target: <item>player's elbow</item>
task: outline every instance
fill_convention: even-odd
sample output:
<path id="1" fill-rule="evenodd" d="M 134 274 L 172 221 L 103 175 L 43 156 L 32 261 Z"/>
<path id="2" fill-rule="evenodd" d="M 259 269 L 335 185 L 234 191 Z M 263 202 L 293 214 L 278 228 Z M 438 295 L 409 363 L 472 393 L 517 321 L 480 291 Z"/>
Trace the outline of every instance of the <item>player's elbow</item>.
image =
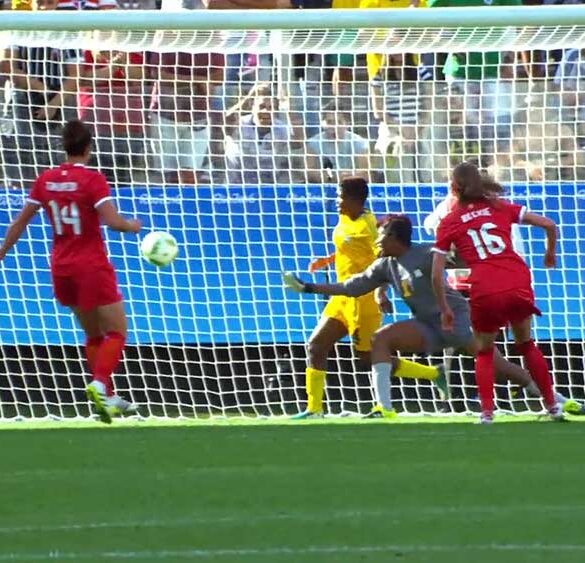
<path id="1" fill-rule="evenodd" d="M 369 292 L 361 287 L 357 285 L 353 284 L 344 284 L 342 287 L 343 291 L 343 295 L 350 297 L 359 297 Z"/>
<path id="2" fill-rule="evenodd" d="M 555 221 L 547 217 L 544 217 L 543 225 L 544 229 L 550 232 L 556 232 L 557 228 L 557 225 Z"/>

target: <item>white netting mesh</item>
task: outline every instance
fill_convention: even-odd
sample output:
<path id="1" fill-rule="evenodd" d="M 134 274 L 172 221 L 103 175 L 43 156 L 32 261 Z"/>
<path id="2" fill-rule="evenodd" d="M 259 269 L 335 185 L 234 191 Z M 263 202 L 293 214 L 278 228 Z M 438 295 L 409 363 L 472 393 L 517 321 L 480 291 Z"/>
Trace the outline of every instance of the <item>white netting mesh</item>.
<path id="1" fill-rule="evenodd" d="M 585 116 L 582 111 L 584 27 L 548 27 L 532 28 L 363 30 L 275 32 L 158 32 L 0 33 L 0 43 L 7 48 L 4 69 L 9 78 L 1 105 L 0 178 L 6 187 L 0 198 L 0 224 L 3 230 L 20 207 L 35 175 L 61 158 L 57 133 L 64 119 L 78 115 L 93 124 L 96 137 L 95 164 L 109 177 L 122 210 L 143 217 L 148 227 L 172 231 L 181 244 L 181 257 L 170 270 L 155 271 L 139 257 L 137 243 L 110 233 L 110 248 L 127 301 L 132 336 L 117 388 L 140 404 L 144 415 L 264 414 L 294 413 L 304 405 L 304 344 L 319 317 L 325 301 L 284 293 L 279 275 L 282 270 L 306 271 L 311 258 L 332 252 L 331 233 L 338 217 L 334 205 L 336 181 L 345 174 L 364 173 L 372 184 L 370 204 L 376 214 L 407 212 L 415 223 L 417 240 L 431 240 L 422 223 L 444 196 L 450 167 L 463 158 L 475 160 L 509 185 L 512 197 L 556 218 L 561 226 L 560 268 L 552 273 L 541 268 L 542 240 L 537 233 L 525 233 L 527 257 L 534 267 L 537 296 L 546 316 L 537 324 L 537 335 L 552 360 L 559 389 L 570 397 L 583 398 L 582 340 L 583 298 L 583 177 L 585 173 Z M 88 414 L 82 395 L 85 368 L 76 345 L 83 340 L 71 317 L 52 299 L 48 263 L 50 231 L 45 217 L 33 226 L 1 268 L 0 305 L 0 417 Z M 353 360 L 345 343 L 329 367 L 328 405 L 330 412 L 367 410 L 372 400 L 368 371 Z M 395 381 L 397 408 L 411 412 L 436 412 L 445 406 L 426 382 Z M 455 360 L 452 410 L 464 413 L 477 408 L 470 361 Z M 500 407 L 523 411 L 529 405 L 502 386 Z M 390 320 L 409 318 L 401 305 Z M 384 51 L 386 58 L 362 55 Z"/>
<path id="2" fill-rule="evenodd" d="M 139 50 L 207 52 L 211 49 L 224 53 L 239 53 L 249 51 L 272 54 L 290 54 L 305 52 L 322 54 L 346 52 L 355 54 L 373 52 L 398 53 L 426 53 L 436 51 L 463 52 L 467 51 L 524 50 L 536 49 L 543 50 L 572 48 L 583 43 L 585 34 L 585 25 L 566 26 L 549 26 L 516 28 L 500 27 L 452 28 L 443 27 L 418 29 L 406 28 L 387 29 L 301 30 L 278 30 L 272 31 L 252 30 L 208 31 L 204 30 L 114 31 L 99 30 L 91 31 L 66 31 L 0 32 L 0 47 L 15 44 L 68 48 L 72 45 L 82 45 L 89 49 L 111 49 L 129 51 Z"/>

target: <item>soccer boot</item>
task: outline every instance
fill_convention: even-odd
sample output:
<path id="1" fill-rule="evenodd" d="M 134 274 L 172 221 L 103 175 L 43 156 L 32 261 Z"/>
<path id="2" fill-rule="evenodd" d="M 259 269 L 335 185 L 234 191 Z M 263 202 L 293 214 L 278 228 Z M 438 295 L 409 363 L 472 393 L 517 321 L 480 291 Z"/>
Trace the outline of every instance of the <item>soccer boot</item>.
<path id="1" fill-rule="evenodd" d="M 381 418 L 388 419 L 393 419 L 397 417 L 397 412 L 393 409 L 387 409 L 382 406 L 378 404 L 374 406 L 370 412 L 362 417 L 368 419 Z"/>
<path id="2" fill-rule="evenodd" d="M 138 414 L 138 410 L 137 405 L 129 401 L 128 401 L 117 395 L 114 395 L 106 398 L 106 406 L 112 417 L 113 416 L 129 416 L 133 415 Z"/>
<path id="3" fill-rule="evenodd" d="M 494 420 L 494 416 L 493 413 L 489 412 L 482 412 L 479 419 L 478 423 L 482 425 L 488 425 L 493 424 Z"/>
<path id="4" fill-rule="evenodd" d="M 312 412 L 308 410 L 305 410 L 291 417 L 291 420 L 299 420 L 318 419 L 322 419 L 325 417 L 324 416 L 323 412 Z"/>
<path id="5" fill-rule="evenodd" d="M 107 398 L 105 386 L 103 383 L 93 380 L 86 388 L 86 395 L 88 399 L 94 406 L 94 408 L 101 421 L 106 424 L 111 424 L 112 420 L 112 415 L 107 404 Z"/>
<path id="6" fill-rule="evenodd" d="M 585 404 L 577 401 L 573 399 L 568 399 L 563 405 L 563 413 L 578 416 L 585 416 Z"/>
<path id="7" fill-rule="evenodd" d="M 555 422 L 568 422 L 568 419 L 564 416 L 563 407 L 557 403 L 548 409 L 548 414 L 551 420 Z"/>
<path id="8" fill-rule="evenodd" d="M 449 383 L 450 375 L 445 364 L 441 364 L 437 366 L 439 374 L 434 381 L 435 386 L 436 386 L 439 393 L 440 399 L 443 401 L 447 401 L 449 397 Z"/>

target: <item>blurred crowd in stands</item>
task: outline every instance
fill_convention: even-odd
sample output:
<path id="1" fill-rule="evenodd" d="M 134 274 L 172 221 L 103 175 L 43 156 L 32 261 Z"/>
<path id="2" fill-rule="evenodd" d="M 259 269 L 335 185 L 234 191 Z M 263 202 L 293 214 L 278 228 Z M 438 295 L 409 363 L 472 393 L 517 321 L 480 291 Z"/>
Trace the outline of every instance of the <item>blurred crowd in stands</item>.
<path id="1" fill-rule="evenodd" d="M 77 115 L 94 126 L 96 140 L 95 163 L 116 186 L 134 183 L 266 183 L 335 182 L 345 175 L 360 174 L 375 182 L 444 182 L 453 163 L 464 159 L 475 160 L 502 181 L 585 180 L 585 51 L 577 48 L 550 51 L 402 54 L 366 54 L 293 55 L 102 51 L 18 45 L 5 48 L 0 58 L 0 185 L 28 186 L 41 169 L 60 161 L 59 130 L 63 121 Z M 36 10 L 133 9 L 371 8 L 387 7 L 418 8 L 509 5 L 582 4 L 578 0 L 187 0 L 36 0 Z M 13 0 L 21 10 L 28 0 Z"/>

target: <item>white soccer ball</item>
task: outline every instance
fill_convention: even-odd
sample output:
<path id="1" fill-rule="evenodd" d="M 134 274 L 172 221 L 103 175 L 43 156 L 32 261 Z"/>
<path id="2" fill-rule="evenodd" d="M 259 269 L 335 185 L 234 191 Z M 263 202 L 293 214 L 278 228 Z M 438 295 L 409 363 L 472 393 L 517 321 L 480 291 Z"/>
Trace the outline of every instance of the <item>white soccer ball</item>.
<path id="1" fill-rule="evenodd" d="M 144 257 L 148 262 L 156 266 L 161 267 L 166 266 L 172 262 L 178 254 L 179 249 L 176 239 L 170 233 L 158 231 L 148 233 L 142 240 L 141 245 L 141 250 Z"/>

